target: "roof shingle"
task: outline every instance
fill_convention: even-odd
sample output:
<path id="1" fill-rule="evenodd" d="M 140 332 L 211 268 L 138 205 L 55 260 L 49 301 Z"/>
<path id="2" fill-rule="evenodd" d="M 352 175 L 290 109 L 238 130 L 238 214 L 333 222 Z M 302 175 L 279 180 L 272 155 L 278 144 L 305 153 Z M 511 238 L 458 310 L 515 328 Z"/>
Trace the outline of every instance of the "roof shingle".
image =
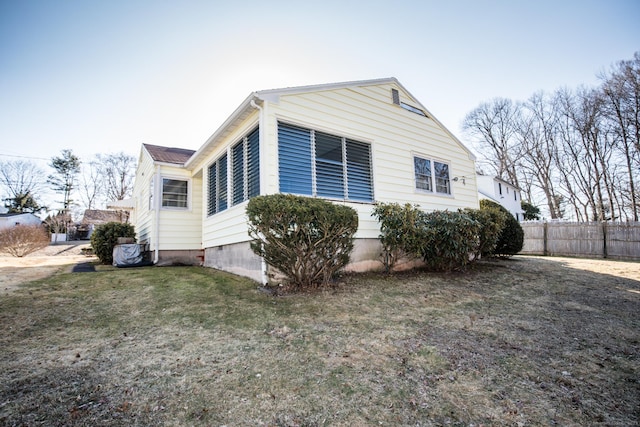
<path id="1" fill-rule="evenodd" d="M 171 147 L 158 146 L 149 144 L 143 144 L 143 145 L 154 161 L 184 165 L 183 164 L 196 152 L 193 150 Z"/>

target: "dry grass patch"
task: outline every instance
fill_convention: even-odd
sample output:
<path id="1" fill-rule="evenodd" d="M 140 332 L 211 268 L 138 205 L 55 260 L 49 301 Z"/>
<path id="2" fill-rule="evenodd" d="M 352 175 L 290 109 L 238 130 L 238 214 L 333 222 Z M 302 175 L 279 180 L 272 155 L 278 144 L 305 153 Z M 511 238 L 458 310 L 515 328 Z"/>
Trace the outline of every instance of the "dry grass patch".
<path id="1" fill-rule="evenodd" d="M 413 273 L 394 276 L 366 275 L 346 276 L 335 290 L 275 298 L 259 290 L 254 282 L 207 269 L 189 267 L 122 269 L 100 266 L 97 273 L 58 273 L 51 278 L 26 284 L 0 299 L 0 347 L 0 425 L 248 425 L 288 426 L 343 425 L 635 425 L 639 422 L 640 378 L 640 281 L 633 276 L 637 264 L 609 262 L 613 273 L 588 271 L 562 261 L 519 256 L 515 260 L 483 263 L 466 274 Z"/>

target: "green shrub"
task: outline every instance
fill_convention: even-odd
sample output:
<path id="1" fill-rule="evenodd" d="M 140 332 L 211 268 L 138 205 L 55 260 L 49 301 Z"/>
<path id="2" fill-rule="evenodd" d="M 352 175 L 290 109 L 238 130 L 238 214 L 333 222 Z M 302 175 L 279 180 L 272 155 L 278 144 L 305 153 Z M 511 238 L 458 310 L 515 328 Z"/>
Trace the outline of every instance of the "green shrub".
<path id="1" fill-rule="evenodd" d="M 426 264 L 431 270 L 440 271 L 450 271 L 464 268 L 471 260 L 472 255 L 476 252 L 479 245 L 479 237 L 482 225 L 464 212 L 436 211 L 426 214 L 425 221 L 426 231 L 422 249 L 423 258 Z"/>
<path id="2" fill-rule="evenodd" d="M 372 215 L 379 221 L 381 233 L 379 236 L 383 249 L 383 257 L 386 270 L 390 271 L 398 260 L 403 257 L 421 257 L 424 237 L 421 233 L 425 231 L 424 225 L 425 213 L 419 209 L 417 205 L 406 204 L 402 206 L 397 203 L 376 203 Z"/>
<path id="3" fill-rule="evenodd" d="M 524 243 L 524 232 L 520 224 L 510 212 L 505 208 L 497 203 L 487 200 L 480 200 L 480 210 L 495 209 L 499 210 L 505 214 L 505 221 L 495 248 L 492 253 L 488 253 L 487 255 L 493 255 L 503 257 L 509 257 L 516 254 L 521 251 Z"/>
<path id="4" fill-rule="evenodd" d="M 476 221 L 480 223 L 480 227 L 478 245 L 474 253 L 474 260 L 478 259 L 489 254 L 493 254 L 501 234 L 502 230 L 507 219 L 506 215 L 503 211 L 494 208 L 478 209 L 467 209 L 462 211 Z"/>
<path id="5" fill-rule="evenodd" d="M 389 270 L 401 256 L 420 257 L 430 269 L 440 271 L 449 271 L 462 268 L 470 262 L 470 257 L 478 251 L 481 228 L 481 224 L 471 216 L 461 212 L 437 211 L 426 213 L 420 210 L 418 206 L 407 204 L 403 206 L 396 203 L 387 204 L 383 203 L 377 203 L 372 214 L 379 220 L 381 232 L 380 238 L 385 256 L 385 265 Z"/>
<path id="6" fill-rule="evenodd" d="M 246 210 L 249 221 L 249 235 L 252 239 L 251 250 L 265 259 L 266 263 L 280 271 L 294 288 L 305 288 L 327 285 L 336 272 L 347 264 L 353 247 L 353 238 L 358 227 L 357 211 L 349 207 L 335 204 L 322 199 L 280 194 L 254 197 L 249 201 Z"/>
<path id="7" fill-rule="evenodd" d="M 115 222 L 110 222 L 108 223 L 97 226 L 92 234 L 90 239 L 93 250 L 96 255 L 103 264 L 113 264 L 113 250 L 118 241 L 118 237 L 135 238 L 135 232 L 134 227 L 130 224 Z"/>

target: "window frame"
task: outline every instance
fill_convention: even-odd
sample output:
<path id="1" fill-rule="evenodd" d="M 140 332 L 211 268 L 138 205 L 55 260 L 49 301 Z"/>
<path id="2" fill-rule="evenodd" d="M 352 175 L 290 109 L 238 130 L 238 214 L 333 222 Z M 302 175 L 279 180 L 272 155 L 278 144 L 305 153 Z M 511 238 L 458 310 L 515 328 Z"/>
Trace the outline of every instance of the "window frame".
<path id="1" fill-rule="evenodd" d="M 429 194 L 447 197 L 453 197 L 453 191 L 451 173 L 451 162 L 444 160 L 416 153 L 413 153 L 412 157 L 414 166 L 414 191 L 423 194 Z M 423 177 L 418 178 L 417 163 L 418 160 L 426 161 L 429 165 L 429 179 L 427 182 Z M 442 188 L 443 184 L 437 181 L 444 179 L 436 175 L 436 164 L 438 164 L 446 166 L 447 174 L 446 183 L 443 185 L 447 188 L 447 192 L 439 191 L 438 188 Z M 430 187 L 428 188 L 424 188 L 418 185 L 420 182 L 427 183 L 424 187 Z M 422 174 L 422 176 L 427 176 L 426 174 Z"/>
<path id="2" fill-rule="evenodd" d="M 191 179 L 183 177 L 168 175 L 162 175 L 160 178 L 160 208 L 164 210 L 191 210 L 191 195 L 192 191 L 191 186 Z M 186 187 L 185 189 L 186 193 L 184 197 L 185 199 L 185 206 L 173 206 L 165 205 L 165 180 L 169 181 L 177 181 L 186 183 Z"/>
<path id="3" fill-rule="evenodd" d="M 255 126 L 232 144 L 228 145 L 224 151 L 212 162 L 206 168 L 206 189 L 207 203 L 206 207 L 207 217 L 214 215 L 241 204 L 260 194 L 260 126 Z M 212 192 L 211 169 L 215 167 L 215 184 Z M 214 200 L 212 202 L 212 193 L 215 192 Z M 238 155 L 242 156 L 241 160 Z"/>
<path id="4" fill-rule="evenodd" d="M 278 169 L 279 193 L 302 195 L 352 203 L 374 203 L 375 199 L 373 172 L 373 151 L 371 142 L 336 134 L 330 131 L 305 126 L 286 121 L 278 120 L 277 124 Z M 340 160 L 332 159 L 325 156 L 319 156 L 318 149 L 318 139 L 340 141 L 340 150 L 333 150 L 334 154 L 340 152 Z M 293 157 L 302 159 L 296 164 L 306 166 L 295 174 L 305 180 L 301 185 L 300 182 L 283 184 L 283 175 L 288 178 L 294 173 L 291 166 Z M 340 171 L 340 183 L 332 187 L 323 176 L 328 176 L 337 167 Z M 358 166 L 363 166 L 365 162 L 358 162 L 362 157 L 362 147 L 366 147 L 366 170 L 359 170 Z M 339 188 L 343 195 L 330 194 Z M 365 179 L 368 183 L 365 189 L 362 183 Z M 357 197 L 365 192 L 369 194 L 364 197 Z M 349 157 L 350 152 L 354 154 L 353 159 Z M 287 135 L 284 135 L 283 128 L 286 128 Z M 354 185 L 349 185 L 350 179 Z M 288 145 L 283 149 L 284 143 Z"/>

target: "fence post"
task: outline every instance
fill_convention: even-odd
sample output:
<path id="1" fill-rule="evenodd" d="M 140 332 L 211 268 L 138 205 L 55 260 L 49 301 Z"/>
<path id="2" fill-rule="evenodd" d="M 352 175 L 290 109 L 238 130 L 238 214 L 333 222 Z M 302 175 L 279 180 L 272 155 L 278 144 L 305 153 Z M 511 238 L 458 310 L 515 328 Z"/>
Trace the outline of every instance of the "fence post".
<path id="1" fill-rule="evenodd" d="M 603 235 L 603 258 L 607 258 L 608 257 L 607 238 L 607 221 L 603 221 L 602 223 Z"/>
<path id="2" fill-rule="evenodd" d="M 543 221 L 543 256 L 547 256 L 548 254 L 548 225 L 547 221 Z"/>

